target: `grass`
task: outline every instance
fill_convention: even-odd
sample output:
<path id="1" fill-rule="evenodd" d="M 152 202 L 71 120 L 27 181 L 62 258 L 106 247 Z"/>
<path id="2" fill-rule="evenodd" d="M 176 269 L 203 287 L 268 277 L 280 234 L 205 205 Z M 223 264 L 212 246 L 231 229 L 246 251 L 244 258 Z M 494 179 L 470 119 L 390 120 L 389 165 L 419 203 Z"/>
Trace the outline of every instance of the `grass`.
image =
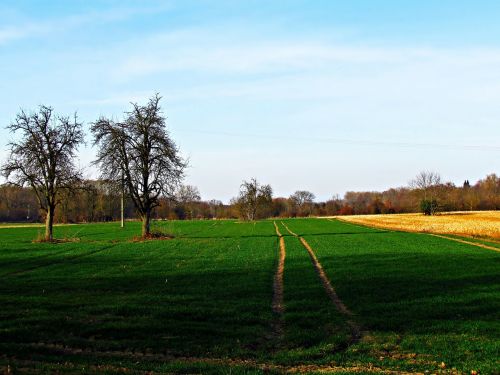
<path id="1" fill-rule="evenodd" d="M 336 310 L 323 289 L 314 270 L 311 266 L 310 258 L 298 240 L 288 235 L 285 240 L 287 254 L 285 265 L 284 285 L 286 310 L 284 315 L 285 321 L 285 327 L 284 350 L 280 352 L 279 359 L 280 363 L 294 363 L 321 359 L 328 353 L 339 351 L 345 347 L 349 338 L 349 333 L 340 314 Z M 280 228 L 281 233 L 286 233 L 286 229 Z"/>
<path id="2" fill-rule="evenodd" d="M 363 338 L 355 345 L 349 345 L 349 330 L 345 318 L 330 301 L 302 244 L 277 220 L 281 234 L 285 235 L 284 312 L 282 317 L 272 313 L 273 281 L 277 263 L 278 243 L 272 220 L 246 224 L 235 221 L 188 221 L 156 222 L 154 226 L 175 237 L 168 240 L 132 241 L 140 230 L 140 223 L 129 222 L 124 230 L 116 223 L 57 226 L 54 231 L 57 238 L 78 238 L 80 242 L 32 243 L 41 228 L 27 227 L 0 228 L 0 261 L 0 369 L 9 365 L 14 372 L 108 373 L 139 372 L 234 374 L 331 371 L 338 373 L 367 373 L 372 370 L 445 372 L 454 368 L 465 373 L 478 369 L 482 374 L 493 373 L 499 368 L 500 346 L 500 253 L 423 234 L 385 231 L 327 219 L 288 219 L 283 223 L 310 244 L 340 297 L 364 330 Z M 282 321 L 283 329 L 281 336 L 274 331 L 277 320 Z"/>
<path id="3" fill-rule="evenodd" d="M 358 320 L 369 333 L 360 345 L 377 366 L 399 365 L 401 369 L 426 371 L 443 362 L 449 368 L 454 368 L 465 373 L 478 369 L 485 373 L 494 373 L 499 367 L 500 341 L 499 301 L 500 287 L 500 256 L 495 252 L 430 236 L 410 233 L 381 231 L 369 233 L 359 226 L 358 232 L 352 227 L 352 233 L 345 233 L 345 223 L 330 221 L 331 235 L 304 234 L 307 240 L 313 248 L 342 300 L 355 313 Z M 301 231 L 302 221 L 290 221 L 288 225 L 292 231 Z"/>
<path id="4" fill-rule="evenodd" d="M 472 212 L 455 212 L 443 213 L 431 216 L 426 216 L 422 214 L 375 215 L 365 215 L 343 216 L 338 218 L 344 221 L 386 229 L 400 230 L 414 232 L 449 234 L 487 239 L 500 240 L 500 211 L 480 211 Z"/>

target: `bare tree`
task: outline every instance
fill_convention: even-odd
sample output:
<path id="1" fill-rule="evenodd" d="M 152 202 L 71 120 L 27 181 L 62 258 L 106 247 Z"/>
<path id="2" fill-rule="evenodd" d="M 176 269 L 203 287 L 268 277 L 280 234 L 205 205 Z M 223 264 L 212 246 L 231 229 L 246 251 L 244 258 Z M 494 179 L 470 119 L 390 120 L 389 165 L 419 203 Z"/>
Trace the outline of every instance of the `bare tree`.
<path id="1" fill-rule="evenodd" d="M 208 203 L 210 210 L 210 217 L 212 218 L 216 218 L 220 216 L 220 212 L 224 207 L 222 201 L 214 199 L 213 199 L 208 202 Z"/>
<path id="2" fill-rule="evenodd" d="M 193 219 L 193 206 L 195 202 L 199 202 L 201 199 L 200 192 L 196 186 L 188 185 L 181 185 L 176 194 L 176 199 L 180 204 L 183 210 L 186 211 L 188 218 Z"/>
<path id="3" fill-rule="evenodd" d="M 432 171 L 421 171 L 410 183 L 410 187 L 424 191 L 424 199 L 427 199 L 427 195 L 428 191 L 437 185 L 441 184 L 441 179 L 440 174 Z"/>
<path id="4" fill-rule="evenodd" d="M 176 199 L 181 202 L 186 203 L 190 202 L 199 201 L 201 200 L 201 198 L 199 190 L 196 186 L 190 185 L 181 185 L 177 191 L 176 194 Z"/>
<path id="5" fill-rule="evenodd" d="M 100 166 L 103 177 L 124 185 L 127 193 L 141 216 L 143 222 L 142 231 L 143 236 L 150 235 L 150 224 L 152 210 L 159 205 L 159 199 L 162 195 L 166 197 L 172 197 L 176 187 L 183 176 L 183 172 L 187 164 L 180 156 L 178 148 L 170 137 L 166 129 L 166 122 L 159 104 L 161 97 L 156 93 L 144 107 L 132 102 L 133 109 L 127 113 L 123 122 L 118 122 L 102 117 L 92 124 L 92 132 L 94 136 L 94 143 L 99 149 L 95 163 Z"/>
<path id="6" fill-rule="evenodd" d="M 297 191 L 289 197 L 290 200 L 293 206 L 296 210 L 298 214 L 303 214 L 308 215 L 311 211 L 311 206 L 315 198 L 314 194 L 308 191 Z"/>
<path id="7" fill-rule="evenodd" d="M 243 181 L 238 198 L 236 199 L 236 203 L 242 216 L 247 220 L 256 220 L 258 210 L 263 208 L 272 204 L 272 189 L 270 185 L 260 185 L 254 177 L 249 181 Z"/>
<path id="8" fill-rule="evenodd" d="M 76 168 L 73 162 L 78 147 L 84 140 L 82 125 L 77 119 L 76 112 L 73 118 L 66 116 L 54 116 L 52 107 L 40 106 L 38 112 L 28 113 L 22 110 L 16 117 L 15 121 L 6 128 L 12 133 L 20 133 L 20 140 L 9 142 L 10 154 L 8 161 L 2 166 L 2 173 L 12 184 L 31 187 L 35 194 L 40 208 L 46 215 L 46 222 L 45 241 L 53 241 L 53 225 L 55 208 L 59 204 L 63 191 L 72 190 L 81 180 L 81 173 Z"/>
<path id="9" fill-rule="evenodd" d="M 435 197 L 435 189 L 441 182 L 441 177 L 438 173 L 431 171 L 421 171 L 410 183 L 410 188 L 417 189 L 423 192 L 423 199 L 421 202 L 421 208 L 424 213 L 428 215 L 434 214 L 437 208 L 437 203 Z"/>

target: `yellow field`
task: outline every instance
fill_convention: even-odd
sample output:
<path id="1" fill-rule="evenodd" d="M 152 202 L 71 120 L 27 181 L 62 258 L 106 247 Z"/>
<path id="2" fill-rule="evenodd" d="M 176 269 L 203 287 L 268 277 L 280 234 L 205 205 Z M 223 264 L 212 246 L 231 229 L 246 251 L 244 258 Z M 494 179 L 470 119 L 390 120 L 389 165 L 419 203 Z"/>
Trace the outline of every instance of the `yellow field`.
<path id="1" fill-rule="evenodd" d="M 474 211 L 470 212 L 457 212 L 443 213 L 432 216 L 425 216 L 422 214 L 403 214 L 381 215 L 364 215 L 342 216 L 336 217 L 340 220 L 343 220 L 348 222 L 388 229 L 416 232 L 436 233 L 441 234 L 451 234 L 474 237 L 487 237 L 495 239 L 500 239 L 500 211 Z"/>

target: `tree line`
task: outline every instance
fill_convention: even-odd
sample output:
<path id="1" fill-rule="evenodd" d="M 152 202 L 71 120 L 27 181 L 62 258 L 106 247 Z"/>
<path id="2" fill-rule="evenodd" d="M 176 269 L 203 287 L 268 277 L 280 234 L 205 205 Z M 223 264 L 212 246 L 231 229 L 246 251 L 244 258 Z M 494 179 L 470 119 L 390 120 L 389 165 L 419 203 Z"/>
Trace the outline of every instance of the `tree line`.
<path id="1" fill-rule="evenodd" d="M 152 211 L 151 218 L 157 220 L 212 219 L 223 219 L 227 218 L 251 220 L 273 217 L 297 217 L 363 214 L 384 214 L 422 212 L 421 202 L 424 198 L 424 189 L 409 186 L 389 189 L 382 192 L 347 192 L 342 198 L 336 197 L 320 202 L 316 201 L 313 193 L 306 191 L 297 191 L 289 197 L 274 197 L 269 185 L 260 193 L 254 194 L 254 187 L 249 188 L 253 197 L 243 197 L 241 192 L 227 204 L 219 200 L 202 200 L 197 188 L 190 185 L 180 185 L 174 192 L 172 196 L 159 198 L 158 205 Z M 120 192 L 111 181 L 100 180 L 83 180 L 84 188 L 62 194 L 59 205 L 54 217 L 55 223 L 101 222 L 120 220 Z M 448 181 L 433 187 L 433 193 L 435 205 L 434 211 L 500 210 L 500 178 L 495 174 L 491 174 L 473 184 L 466 180 L 460 187 Z M 30 188 L 24 188 L 4 183 L 0 188 L 0 222 L 38 222 L 45 219 L 44 213 L 38 209 L 37 199 Z M 126 219 L 141 219 L 132 201 L 126 197 L 124 211 Z M 252 184 L 255 179 L 250 179 L 245 185 Z M 243 190 L 243 194 L 249 190 Z"/>
<path id="2" fill-rule="evenodd" d="M 151 219 L 189 219 L 236 218 L 251 220 L 273 217 L 298 217 L 336 215 L 421 212 L 431 215 L 439 211 L 472 210 L 500 210 L 500 178 L 492 173 L 472 186 L 467 179 L 461 187 L 449 182 L 442 182 L 439 173 L 425 171 L 418 174 L 408 187 L 395 188 L 382 192 L 347 192 L 343 198 L 335 197 L 324 202 L 316 202 L 313 192 L 298 190 L 289 197 L 274 197 L 272 187 L 253 178 L 242 182 L 238 195 L 227 204 L 216 200 L 202 201 L 197 187 L 182 184 L 185 169 L 188 165 L 166 129 L 166 120 L 160 106 L 161 97 L 157 93 L 144 105 L 133 103 L 120 122 L 103 116 L 91 123 L 92 143 L 97 148 L 97 159 L 92 163 L 100 169 L 100 179 L 86 181 L 81 170 L 76 167 L 75 161 L 78 148 L 84 141 L 83 125 L 75 114 L 71 116 L 55 115 L 51 107 L 43 106 L 32 112 L 21 111 L 7 128 L 17 138 L 9 143 L 10 155 L 1 168 L 1 172 L 8 182 L 0 186 L 0 222 L 34 222 L 44 220 L 46 225 L 45 241 L 53 241 L 53 222 L 69 223 L 118 220 L 122 212 L 127 219 L 142 219 L 142 236 L 151 236 Z"/>

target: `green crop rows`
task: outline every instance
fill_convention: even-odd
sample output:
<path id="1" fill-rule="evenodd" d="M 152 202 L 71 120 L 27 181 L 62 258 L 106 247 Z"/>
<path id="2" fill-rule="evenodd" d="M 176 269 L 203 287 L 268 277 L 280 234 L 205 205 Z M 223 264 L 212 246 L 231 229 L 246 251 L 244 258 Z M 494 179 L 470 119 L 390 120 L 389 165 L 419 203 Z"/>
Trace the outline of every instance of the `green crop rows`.
<path id="1" fill-rule="evenodd" d="M 11 372 L 114 373 L 151 371 L 163 373 L 280 373 L 288 371 L 368 372 L 377 369 L 398 372 L 469 372 L 496 373 L 500 366 L 500 253 L 428 235 L 377 230 L 326 219 L 289 219 L 275 222 L 285 240 L 286 255 L 283 285 L 284 313 L 280 316 L 272 310 L 274 276 L 278 261 L 279 243 L 272 220 L 250 223 L 230 221 L 179 221 L 154 223 L 156 227 L 173 235 L 173 239 L 136 242 L 133 237 L 140 231 L 140 223 L 131 222 L 122 230 L 117 223 L 56 226 L 56 237 L 67 240 L 54 244 L 32 243 L 42 229 L 35 227 L 0 228 L 0 370 L 9 367 Z M 336 293 L 353 315 L 348 317 L 339 310 L 328 295 L 299 237 L 305 239 L 315 253 Z M 349 319 L 361 327 L 362 336 L 354 341 L 349 328 Z M 278 321 L 283 331 L 276 331 Z"/>

